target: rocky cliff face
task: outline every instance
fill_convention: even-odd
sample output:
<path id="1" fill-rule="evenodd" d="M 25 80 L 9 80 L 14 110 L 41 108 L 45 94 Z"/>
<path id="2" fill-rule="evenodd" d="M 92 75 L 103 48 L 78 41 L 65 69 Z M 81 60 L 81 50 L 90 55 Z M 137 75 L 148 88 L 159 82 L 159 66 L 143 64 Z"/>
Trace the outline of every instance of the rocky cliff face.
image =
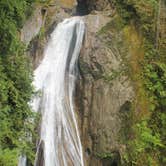
<path id="1" fill-rule="evenodd" d="M 87 4 L 89 8 L 89 10 L 92 10 L 90 11 L 94 10 L 101 11 L 112 10 L 112 1 L 110 0 L 87 0 Z"/>
<path id="2" fill-rule="evenodd" d="M 20 37 L 23 42 L 27 45 L 28 45 L 28 53 L 32 58 L 33 63 L 33 67 L 36 68 L 42 59 L 43 57 L 43 53 L 44 49 L 47 45 L 47 43 L 51 33 L 57 24 L 57 23 L 61 22 L 64 18 L 68 18 L 69 17 L 75 12 L 76 4 L 77 4 L 75 0 L 65 1 L 67 0 L 52 0 L 47 4 L 35 4 L 34 7 L 34 11 L 32 15 L 26 22 L 21 31 L 21 33 Z"/>
<path id="3" fill-rule="evenodd" d="M 85 160 L 87 165 L 114 165 L 118 164 L 120 160 L 121 153 L 123 153 L 125 147 L 121 142 L 121 129 L 123 125 L 121 117 L 123 113 L 123 108 L 126 104 L 131 102 L 134 96 L 134 92 L 129 79 L 127 75 L 123 71 L 123 66 L 122 55 L 118 51 L 116 47 L 106 45 L 105 36 L 101 36 L 99 33 L 102 28 L 107 25 L 107 23 L 111 21 L 111 17 L 104 16 L 102 13 L 97 13 L 99 14 L 85 16 L 85 21 L 87 26 L 87 30 L 83 47 L 81 53 L 79 61 L 80 73 L 80 78 L 77 89 L 77 96 L 79 96 L 76 100 L 78 110 L 80 115 L 81 121 L 81 136 L 84 149 L 84 154 Z M 107 36 L 107 38 L 111 39 L 111 36 Z"/>

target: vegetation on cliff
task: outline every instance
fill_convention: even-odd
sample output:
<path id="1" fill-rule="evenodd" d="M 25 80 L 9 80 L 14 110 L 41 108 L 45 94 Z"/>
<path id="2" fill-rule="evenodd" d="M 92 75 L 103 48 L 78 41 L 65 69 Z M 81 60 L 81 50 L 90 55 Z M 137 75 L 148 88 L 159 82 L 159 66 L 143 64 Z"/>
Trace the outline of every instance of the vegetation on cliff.
<path id="1" fill-rule="evenodd" d="M 122 118 L 123 127 L 122 127 L 120 139 L 126 148 L 122 154 L 122 165 L 133 165 L 140 166 L 144 165 L 151 166 L 162 166 L 166 165 L 166 124 L 166 114 L 165 110 L 166 106 L 166 64 L 165 53 L 166 47 L 164 46 L 165 40 L 160 31 L 164 31 L 161 27 L 165 28 L 165 23 L 162 17 L 166 14 L 161 12 L 161 8 L 166 8 L 164 5 L 165 2 L 161 0 L 142 0 L 138 1 L 134 0 L 114 0 L 114 6 L 116 9 L 116 13 L 113 19 L 97 33 L 106 37 L 105 41 L 108 47 L 117 48 L 123 59 L 123 71 L 130 78 L 135 90 L 135 97 L 132 104 L 126 109 L 131 111 L 123 113 Z M 106 79 L 110 81 L 113 79 L 107 76 Z M 111 35 L 111 39 L 107 36 Z"/>
<path id="2" fill-rule="evenodd" d="M 158 20 L 160 16 L 158 16 L 160 8 L 159 3 L 162 2 L 155 0 L 139 0 L 141 1 L 131 0 L 126 1 L 124 0 L 116 0 L 114 2 L 118 12 L 118 15 L 122 18 L 124 27 L 130 27 L 134 25 L 136 32 L 132 32 L 130 28 L 128 36 L 126 36 L 126 40 L 130 39 L 133 33 L 135 36 L 137 32 L 140 40 L 140 47 L 139 52 L 132 52 L 131 56 L 134 57 L 134 62 L 128 62 L 131 68 L 129 74 L 134 83 L 136 91 L 136 98 L 133 103 L 132 110 L 132 115 L 129 117 L 132 125 L 131 130 L 126 134 L 129 134 L 128 140 L 125 140 L 128 149 L 126 155 L 124 156 L 125 160 L 125 165 L 147 165 L 151 166 L 164 165 L 166 164 L 166 121 L 166 114 L 165 110 L 166 106 L 166 61 L 165 56 L 158 47 L 158 38 L 156 38 L 157 34 L 158 26 Z M 143 56 L 141 58 L 141 51 Z"/>
<path id="3" fill-rule="evenodd" d="M 29 160 L 33 160 L 34 156 L 34 152 L 33 151 L 34 147 L 30 140 L 34 134 L 34 125 L 31 119 L 36 116 L 32 112 L 28 103 L 30 100 L 33 93 L 32 80 L 32 74 L 30 62 L 28 58 L 25 54 L 25 49 L 24 45 L 20 41 L 19 36 L 19 32 L 25 20 L 30 14 L 32 11 L 32 7 L 31 7 L 33 0 L 12 0 L 7 1 L 5 0 L 1 0 L 0 3 L 0 77 L 0 128 L 0 166 L 10 166 L 17 165 L 19 156 L 22 152 L 23 153 L 27 154 Z"/>

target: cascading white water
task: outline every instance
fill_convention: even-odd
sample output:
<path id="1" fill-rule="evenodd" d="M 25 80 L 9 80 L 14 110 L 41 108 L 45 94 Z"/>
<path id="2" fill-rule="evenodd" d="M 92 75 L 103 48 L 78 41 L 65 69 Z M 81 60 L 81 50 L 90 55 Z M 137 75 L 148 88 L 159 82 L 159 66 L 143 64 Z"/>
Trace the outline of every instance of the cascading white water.
<path id="1" fill-rule="evenodd" d="M 26 166 L 27 159 L 25 155 L 21 155 L 19 158 L 18 166 Z"/>
<path id="2" fill-rule="evenodd" d="M 43 144 L 44 158 L 44 166 L 83 166 L 83 159 L 82 148 L 74 110 L 73 99 L 73 95 L 75 88 L 75 84 L 77 72 L 77 61 L 80 51 L 83 39 L 85 28 L 84 22 L 81 19 L 81 17 L 71 17 L 73 18 L 66 19 L 58 25 L 52 34 L 51 38 L 45 51 L 45 55 L 43 60 L 39 66 L 34 73 L 34 85 L 36 89 L 40 91 L 40 97 L 35 98 L 32 105 L 35 111 L 41 111 L 42 116 L 41 125 L 40 142 L 44 143 Z"/>

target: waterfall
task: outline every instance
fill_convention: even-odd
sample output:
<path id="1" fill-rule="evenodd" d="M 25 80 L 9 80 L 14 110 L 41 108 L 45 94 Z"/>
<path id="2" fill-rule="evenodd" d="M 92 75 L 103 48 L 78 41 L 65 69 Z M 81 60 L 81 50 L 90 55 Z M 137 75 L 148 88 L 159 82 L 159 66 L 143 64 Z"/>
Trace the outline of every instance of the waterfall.
<path id="1" fill-rule="evenodd" d="M 26 166 L 27 159 L 25 155 L 21 155 L 19 158 L 18 166 Z"/>
<path id="2" fill-rule="evenodd" d="M 81 17 L 71 17 L 73 18 L 66 19 L 61 23 L 58 24 L 56 28 L 53 32 L 44 53 L 44 58 L 40 65 L 34 72 L 34 85 L 39 92 L 39 96 L 35 98 L 32 105 L 34 110 L 40 112 L 42 116 L 41 120 L 40 133 L 40 137 L 39 146 L 42 144 L 43 162 L 45 162 L 41 165 L 48 166 L 83 166 L 83 159 L 82 148 L 78 128 L 74 111 L 74 103 L 73 99 L 75 87 L 75 83 L 77 75 L 77 61 L 80 51 L 84 35 L 85 27 L 84 23 L 81 19 Z M 41 151 L 39 147 L 37 154 Z M 35 164 L 38 166 L 39 164 Z"/>

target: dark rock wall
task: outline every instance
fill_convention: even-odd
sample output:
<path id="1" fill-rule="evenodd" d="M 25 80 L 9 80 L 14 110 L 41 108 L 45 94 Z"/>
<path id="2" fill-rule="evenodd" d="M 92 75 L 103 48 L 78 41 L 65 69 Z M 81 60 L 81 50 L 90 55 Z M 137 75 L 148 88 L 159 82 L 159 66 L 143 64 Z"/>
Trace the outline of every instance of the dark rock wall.
<path id="1" fill-rule="evenodd" d="M 122 69 L 122 57 L 117 51 L 113 50 L 106 45 L 104 41 L 105 39 L 98 35 L 98 31 L 112 19 L 99 14 L 97 15 L 89 15 L 85 17 L 85 21 L 87 27 L 84 44 L 82 49 L 79 61 L 80 74 L 80 78 L 77 87 L 76 95 L 77 97 L 76 101 L 78 112 L 80 116 L 81 120 L 81 139 L 83 144 L 84 150 L 85 163 L 90 166 L 97 165 L 99 166 L 102 165 L 104 166 L 113 164 L 118 163 L 119 157 L 125 147 L 120 142 L 120 132 L 122 124 L 121 119 L 120 111 L 122 106 L 127 102 L 132 101 L 134 94 L 133 89 L 127 75 L 121 73 Z M 111 75 L 115 73 L 116 71 L 115 77 L 111 80 L 108 81 L 107 78 Z M 114 154 L 117 154 L 115 158 Z"/>
<path id="2" fill-rule="evenodd" d="M 112 0 L 87 0 L 87 2 L 89 10 L 94 10 L 101 11 L 108 10 L 112 9 L 113 3 L 112 5 Z"/>

